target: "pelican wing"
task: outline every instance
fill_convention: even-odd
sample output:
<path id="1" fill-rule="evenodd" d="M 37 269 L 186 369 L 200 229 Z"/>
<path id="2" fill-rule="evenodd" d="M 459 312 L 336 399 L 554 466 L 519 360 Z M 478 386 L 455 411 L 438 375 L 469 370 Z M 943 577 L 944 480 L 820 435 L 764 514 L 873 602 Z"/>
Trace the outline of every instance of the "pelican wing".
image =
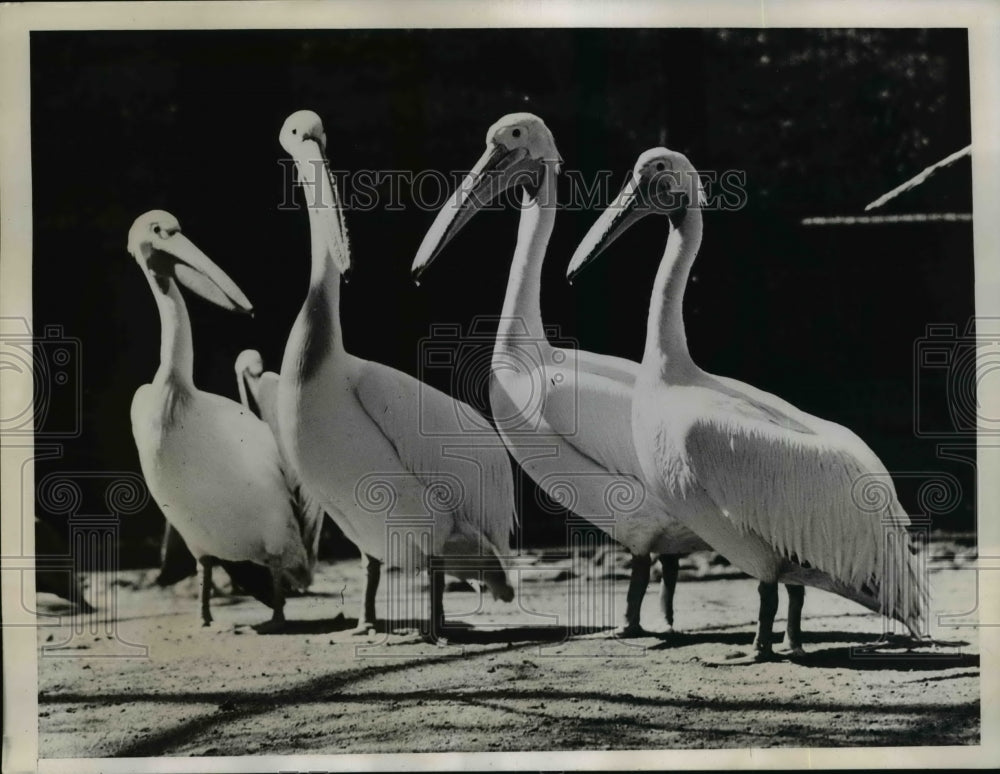
<path id="1" fill-rule="evenodd" d="M 473 408 L 399 371 L 377 363 L 365 362 L 355 383 L 355 394 L 365 411 L 394 448 L 403 466 L 428 488 L 441 480 L 442 474 L 459 475 L 468 494 L 480 496 L 467 496 L 453 512 L 466 531 L 486 537 L 497 556 L 506 556 L 516 517 L 510 461 L 503 443 L 479 415 L 479 430 L 470 433 L 462 422 L 477 415 Z M 464 461 L 462 457 L 474 459 L 475 464 Z"/>
<path id="2" fill-rule="evenodd" d="M 502 425 L 512 436 L 530 429 L 532 437 L 558 436 L 582 456 L 609 473 L 639 477 L 640 469 L 631 433 L 632 389 L 621 381 L 577 368 L 549 366 L 524 378 L 509 378 L 500 374 L 493 380 L 494 399 L 501 398 L 508 409 L 504 414 L 516 419 Z M 541 400 L 534 399 L 535 394 L 542 394 Z"/>
<path id="3" fill-rule="evenodd" d="M 561 349 L 557 351 L 564 353 L 571 358 L 579 373 L 586 373 L 611 379 L 629 388 L 633 386 L 640 366 L 634 361 L 623 358 L 580 350 Z"/>
<path id="4" fill-rule="evenodd" d="M 527 377 L 512 379 L 501 372 L 493 379 L 491 398 L 497 416 L 516 417 L 516 426 L 508 429 L 503 422 L 498 424 L 510 446 L 523 446 L 530 457 L 546 437 L 560 437 L 560 459 L 527 463 L 525 469 L 544 487 L 544 480 L 554 475 L 557 482 L 563 473 L 570 475 L 586 471 L 603 472 L 629 481 L 625 488 L 618 487 L 613 481 L 597 476 L 593 480 L 575 479 L 579 503 L 606 515 L 619 509 L 620 538 L 627 544 L 642 545 L 655 537 L 669 535 L 669 543 L 679 552 L 708 548 L 708 544 L 674 516 L 663 500 L 645 483 L 632 436 L 632 385 L 585 369 L 584 364 L 578 362 L 575 367 L 556 368 L 548 367 Z M 540 403 L 532 398 L 541 379 L 545 380 L 544 398 Z M 598 515 L 577 510 L 580 516 Z"/>
<path id="5" fill-rule="evenodd" d="M 914 557 L 915 549 L 906 529 L 911 522 L 898 501 L 889 474 L 873 452 L 858 437 L 845 428 L 802 413 L 777 413 L 774 406 L 700 387 L 671 387 L 669 412 L 661 442 L 665 448 L 677 443 L 675 458 L 680 460 L 668 485 L 671 495 L 683 497 L 687 488 L 695 482 L 741 532 L 756 535 L 789 560 L 822 571 L 841 584 L 880 600 L 883 612 L 909 622 L 918 619 L 925 608 L 926 588 Z"/>

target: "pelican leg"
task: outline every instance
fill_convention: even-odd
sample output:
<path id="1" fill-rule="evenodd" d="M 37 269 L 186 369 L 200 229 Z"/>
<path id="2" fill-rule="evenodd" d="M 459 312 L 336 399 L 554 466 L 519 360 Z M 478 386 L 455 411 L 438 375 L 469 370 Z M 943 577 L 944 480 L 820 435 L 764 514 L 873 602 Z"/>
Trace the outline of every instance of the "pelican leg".
<path id="1" fill-rule="evenodd" d="M 674 611 L 673 602 L 679 571 L 679 554 L 661 554 L 658 558 L 660 562 L 662 574 L 660 592 L 660 608 L 667 623 L 669 632 L 674 632 Z"/>
<path id="2" fill-rule="evenodd" d="M 212 590 L 212 571 L 214 560 L 211 556 L 203 556 L 199 558 L 199 564 L 201 579 L 201 592 L 200 596 L 201 606 L 201 615 L 204 627 L 209 626 L 213 620 L 211 615 L 210 606 L 210 601 Z"/>
<path id="3" fill-rule="evenodd" d="M 283 579 L 283 571 L 280 555 L 268 556 L 267 563 L 271 575 L 272 585 L 273 615 L 271 619 L 253 627 L 258 633 L 264 634 L 280 632 L 286 628 L 286 620 L 284 615 L 285 597 L 285 587 Z"/>
<path id="4" fill-rule="evenodd" d="M 627 591 L 625 617 L 624 625 L 615 631 L 615 636 L 622 638 L 640 637 L 647 634 L 643 629 L 640 622 L 641 605 L 649 584 L 651 561 L 650 555 L 646 553 L 637 553 L 632 555 L 632 565 L 629 586 Z"/>
<path id="5" fill-rule="evenodd" d="M 734 666 L 781 660 L 783 656 L 775 653 L 771 643 L 774 619 L 777 612 L 779 597 L 778 584 L 761 581 L 758 585 L 758 592 L 760 600 L 758 626 L 751 655 L 733 654 L 720 661 L 705 660 L 710 666 Z M 794 600 L 796 593 L 798 597 L 798 610 L 801 611 L 801 604 L 804 597 L 804 589 L 800 586 L 796 587 L 801 591 L 795 591 L 789 586 L 790 599 Z M 795 632 L 798 632 L 798 619 L 796 617 Z M 790 612 L 790 618 L 799 614 Z M 794 605 L 795 601 L 790 601 L 790 608 Z"/>
<path id="6" fill-rule="evenodd" d="M 381 569 L 381 562 L 372 556 L 362 553 L 361 562 L 363 573 L 363 585 L 362 604 L 357 627 L 353 630 L 354 634 L 366 634 L 376 628 L 376 622 L 375 600 L 380 581 Z"/>
<path id="7" fill-rule="evenodd" d="M 445 574 L 443 570 L 434 567 L 430 563 L 429 570 L 431 582 L 430 609 L 430 617 L 428 630 L 422 633 L 422 638 L 427 642 L 440 645 L 447 645 L 447 640 L 444 636 L 444 624 L 443 599 L 445 584 Z"/>
<path id="8" fill-rule="evenodd" d="M 759 661 L 773 660 L 774 656 L 771 641 L 774 619 L 776 615 L 778 606 L 778 583 L 760 582 L 758 586 L 760 601 L 758 629 L 753 645 L 754 651 L 754 660 Z"/>
<path id="9" fill-rule="evenodd" d="M 789 651 L 791 655 L 800 656 L 805 654 L 802 645 L 801 617 L 804 601 L 805 591 L 804 586 L 795 584 L 786 584 L 786 589 L 788 596 L 788 613 L 786 631 L 783 643 L 782 649 Z"/>

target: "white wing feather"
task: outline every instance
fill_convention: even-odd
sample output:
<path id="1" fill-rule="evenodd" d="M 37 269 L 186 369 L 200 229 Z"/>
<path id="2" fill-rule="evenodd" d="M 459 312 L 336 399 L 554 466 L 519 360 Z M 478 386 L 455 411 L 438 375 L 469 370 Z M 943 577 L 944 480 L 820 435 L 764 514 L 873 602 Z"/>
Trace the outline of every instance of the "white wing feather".
<path id="1" fill-rule="evenodd" d="M 884 613 L 912 623 L 918 615 L 927 592 L 914 555 L 915 549 L 906 529 L 911 522 L 896 497 L 889 474 L 873 452 L 849 429 L 800 413 L 775 416 L 775 407 L 698 387 L 673 387 L 670 391 L 670 416 L 663 442 L 684 451 L 668 485 L 673 496 L 684 497 L 688 488 L 697 485 L 741 532 L 756 535 L 790 561 L 820 570 L 838 583 L 880 599 Z M 875 480 L 884 497 L 878 502 L 868 502 L 863 495 L 864 485 Z"/>
<path id="2" fill-rule="evenodd" d="M 459 475 L 467 493 L 453 513 L 462 531 L 485 537 L 498 559 L 509 555 L 510 536 L 516 521 L 512 474 L 506 450 L 494 433 L 464 433 L 460 416 L 473 417 L 474 409 L 415 379 L 407 374 L 377 363 L 368 362 L 363 365 L 355 384 L 355 393 L 365 411 L 393 446 L 402 465 L 427 487 L 439 482 L 442 474 Z M 462 461 L 461 456 L 472 458 L 476 464 L 475 480 L 470 480 L 471 461 Z M 458 457 L 447 457 L 448 446 L 461 448 Z"/>

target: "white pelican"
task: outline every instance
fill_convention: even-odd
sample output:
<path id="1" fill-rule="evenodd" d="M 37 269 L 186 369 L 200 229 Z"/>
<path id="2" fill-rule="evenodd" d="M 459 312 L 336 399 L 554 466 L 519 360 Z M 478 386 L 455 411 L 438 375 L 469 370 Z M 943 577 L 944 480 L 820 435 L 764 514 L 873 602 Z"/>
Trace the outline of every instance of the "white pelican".
<path id="1" fill-rule="evenodd" d="M 777 606 L 777 582 L 804 584 L 834 592 L 902 622 L 917 640 L 923 637 L 926 626 L 927 589 L 906 526 L 911 522 L 899 503 L 885 467 L 861 439 L 842 426 L 808 415 L 781 399 L 732 379 L 711 375 L 698 368 L 688 353 L 682 311 L 684 289 L 701 241 L 703 193 L 696 170 L 684 155 L 660 147 L 641 154 L 619 199 L 601 215 L 575 252 L 567 271 L 570 279 L 639 218 L 655 213 L 669 216 L 670 232 L 652 292 L 644 355 L 633 393 L 632 424 L 635 447 L 646 482 L 677 516 L 741 569 L 759 580 L 760 610 L 753 660 L 771 658 L 770 634 Z M 885 502 L 877 510 L 864 508 L 857 486 L 873 478 L 885 485 Z M 798 610 L 790 609 L 789 628 L 797 624 Z"/>
<path id="2" fill-rule="evenodd" d="M 182 234 L 176 217 L 156 209 L 137 218 L 129 232 L 128 249 L 145 274 L 159 310 L 161 326 L 160 365 L 152 382 L 137 389 L 130 408 L 133 433 L 147 487 L 169 522 L 175 527 L 202 567 L 201 614 L 204 625 L 210 625 L 211 569 L 215 559 L 264 565 L 270 572 L 273 618 L 257 630 L 272 631 L 283 627 L 285 582 L 302 589 L 311 583 L 312 565 L 291 505 L 277 445 L 267 425 L 234 401 L 199 390 L 193 383 L 193 349 L 190 322 L 178 283 L 223 308 L 252 313 L 251 304 L 233 281 Z"/>
<path id="3" fill-rule="evenodd" d="M 277 416 L 278 374 L 264 370 L 262 357 L 258 351 L 249 349 L 239 353 L 234 365 L 241 404 L 252 411 L 268 425 L 278 444 L 289 484 L 293 507 L 302 526 L 302 533 L 312 561 L 316 559 L 324 512 L 323 508 L 309 497 L 290 463 L 289 458 L 281 443 Z M 380 561 L 362 553 L 362 567 L 366 577 L 365 589 L 357 631 L 361 633 L 374 629 L 376 624 L 375 599 L 380 579 Z"/>
<path id="4" fill-rule="evenodd" d="M 703 540 L 670 515 L 664 505 L 647 491 L 643 502 L 641 473 L 631 439 L 631 391 L 639 365 L 629 360 L 572 349 L 557 348 L 547 340 L 540 311 L 541 269 L 557 212 L 556 177 L 562 161 L 550 131 L 539 117 L 524 112 L 503 117 L 487 131 L 487 150 L 440 213 L 421 244 L 411 268 L 417 280 L 455 234 L 481 209 L 509 188 L 523 187 L 523 199 L 517 240 L 492 359 L 491 407 L 501 435 L 513 456 L 540 487 L 559 502 L 560 488 L 569 483 L 574 487 L 572 509 L 584 517 L 607 516 L 610 492 L 638 491 L 635 505 L 616 515 L 612 535 L 633 553 L 624 624 L 617 632 L 619 636 L 639 636 L 645 633 L 640 624 L 640 608 L 650 580 L 650 553 L 658 554 L 662 565 L 661 606 L 669 630 L 673 628 L 673 598 L 680 554 L 709 547 Z M 556 447 L 557 454 L 539 455 L 539 443 Z"/>
<path id="5" fill-rule="evenodd" d="M 509 602 L 514 596 L 504 565 L 515 520 L 513 485 L 509 459 L 499 438 L 463 434 L 460 419 L 474 410 L 402 372 L 352 355 L 343 348 L 339 307 L 340 279 L 351 263 L 347 234 L 335 186 L 325 159 L 325 135 L 321 119 L 311 111 L 298 111 L 285 121 L 278 140 L 295 162 L 307 200 L 312 242 L 309 291 L 287 342 L 280 374 L 278 413 L 283 442 L 309 492 L 318 499 L 361 551 L 384 562 L 387 554 L 387 535 L 393 515 L 425 515 L 424 523 L 431 527 L 430 544 L 418 551 L 431 573 L 430 629 L 425 638 L 439 640 L 444 621 L 442 607 L 444 572 L 484 581 L 495 597 Z M 391 498 L 384 509 L 372 508 L 372 485 Z"/>

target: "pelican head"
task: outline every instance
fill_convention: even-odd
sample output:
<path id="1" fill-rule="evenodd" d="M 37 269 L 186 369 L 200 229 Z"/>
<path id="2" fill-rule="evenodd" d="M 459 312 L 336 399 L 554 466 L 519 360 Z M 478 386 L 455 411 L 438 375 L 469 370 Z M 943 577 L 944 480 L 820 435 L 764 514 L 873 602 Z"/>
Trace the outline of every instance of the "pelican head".
<path id="1" fill-rule="evenodd" d="M 348 236 L 336 184 L 331 173 L 326 156 L 326 137 L 322 121 L 316 113 L 310 110 L 300 110 L 290 115 L 285 121 L 279 134 L 279 144 L 294 160 L 310 213 L 318 228 L 314 228 L 314 249 L 323 249 L 327 251 L 337 270 L 344 276 L 350 273 L 350 256 Z"/>
<path id="2" fill-rule="evenodd" d="M 239 378 L 243 378 L 247 376 L 255 378 L 260 377 L 263 372 L 263 363 L 261 355 L 257 350 L 248 349 L 241 352 L 238 356 L 235 362 L 235 371 Z"/>
<path id="3" fill-rule="evenodd" d="M 248 349 L 241 352 L 237 357 L 234 366 L 240 400 L 244 407 L 250 408 L 248 397 L 248 381 L 259 379 L 263 373 L 263 362 L 259 351 Z M 251 391 L 256 401 L 256 388 L 251 387 Z"/>
<path id="4" fill-rule="evenodd" d="M 633 224 L 647 215 L 656 214 L 670 216 L 672 224 L 679 224 L 688 210 L 705 206 L 705 195 L 696 169 L 682 153 L 659 147 L 648 150 L 639 156 L 631 175 L 620 194 L 593 225 L 576 250 L 567 269 L 567 277 L 571 282 L 584 266 L 594 259 Z"/>
<path id="5" fill-rule="evenodd" d="M 491 126 L 487 133 L 485 152 L 438 215 L 423 240 L 412 265 L 412 273 L 415 281 L 455 235 L 479 210 L 493 202 L 504 191 L 521 185 L 528 201 L 537 197 L 547 167 L 557 174 L 562 163 L 552 134 L 540 118 L 530 113 L 513 113 L 505 116 Z"/>
<path id="6" fill-rule="evenodd" d="M 169 281 L 175 280 L 203 298 L 226 309 L 252 314 L 252 305 L 236 284 L 197 247 L 181 233 L 180 225 L 176 217 L 162 210 L 152 210 L 138 217 L 134 222 L 129 232 L 127 248 L 139 265 L 164 293 L 169 287 Z"/>
<path id="7" fill-rule="evenodd" d="M 310 110 L 299 110 L 289 116 L 285 121 L 279 134 L 279 142 L 284 150 L 295 158 L 298 150 L 305 142 L 314 141 L 320 148 L 321 152 L 325 152 L 326 144 L 326 137 L 322 121 L 318 114 Z"/>

